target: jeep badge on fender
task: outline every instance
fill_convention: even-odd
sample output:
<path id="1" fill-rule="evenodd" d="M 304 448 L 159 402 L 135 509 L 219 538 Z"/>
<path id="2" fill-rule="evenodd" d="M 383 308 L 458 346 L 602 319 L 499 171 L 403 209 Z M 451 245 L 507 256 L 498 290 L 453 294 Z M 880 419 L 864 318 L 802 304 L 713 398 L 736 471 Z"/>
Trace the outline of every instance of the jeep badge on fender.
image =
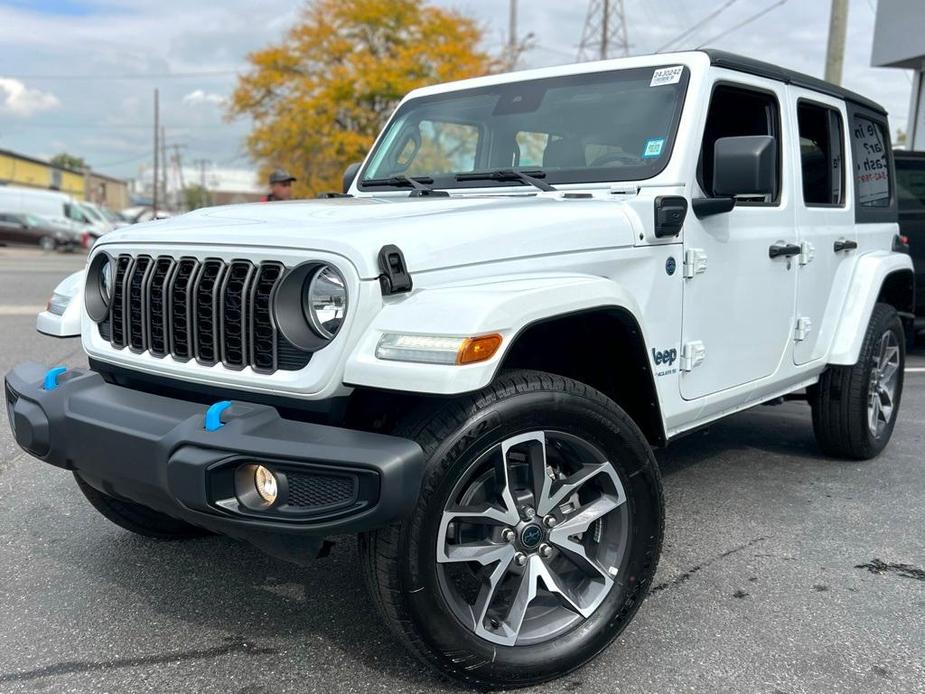
<path id="1" fill-rule="evenodd" d="M 706 50 L 558 66 L 426 87 L 403 98 L 364 162 L 344 174 L 345 196 L 283 204 L 229 206 L 121 229 L 101 237 L 91 251 L 85 273 L 68 281 L 80 290 L 65 317 L 42 313 L 41 328 L 62 336 L 79 330 L 89 369 L 23 363 L 6 374 L 6 405 L 17 443 L 34 457 L 73 475 L 81 492 L 107 519 L 139 535 L 177 540 L 215 531 L 248 541 L 270 554 L 303 564 L 325 553 L 332 536 L 355 533 L 372 602 L 401 642 L 429 665 L 473 688 L 536 686 L 579 667 L 614 642 L 645 602 L 661 550 L 664 515 L 661 480 L 652 450 L 728 414 L 804 391 L 819 447 L 825 455 L 856 460 L 873 458 L 889 443 L 904 388 L 904 322 L 914 317 L 911 258 L 890 249 L 898 230 L 894 170 L 885 110 L 863 96 L 811 77 L 720 51 Z"/>

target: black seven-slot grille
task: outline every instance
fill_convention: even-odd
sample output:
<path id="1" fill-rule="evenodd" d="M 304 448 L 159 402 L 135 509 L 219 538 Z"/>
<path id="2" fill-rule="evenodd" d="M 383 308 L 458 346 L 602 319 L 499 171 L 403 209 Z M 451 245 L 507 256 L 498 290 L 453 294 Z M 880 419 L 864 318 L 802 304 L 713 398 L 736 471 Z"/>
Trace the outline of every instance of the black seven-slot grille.
<path id="1" fill-rule="evenodd" d="M 312 354 L 296 348 L 279 332 L 272 314 L 274 292 L 284 276 L 284 268 L 279 262 L 265 262 L 257 265 L 247 260 L 195 259 L 122 254 L 113 260 L 113 286 L 109 315 L 99 325 L 100 335 L 118 349 L 127 347 L 136 352 L 150 351 L 151 355 L 185 361 L 192 359 L 206 365 L 221 363 L 228 368 L 239 369 L 249 366 L 260 372 L 271 373 L 277 370 L 299 370 L 308 364 Z"/>

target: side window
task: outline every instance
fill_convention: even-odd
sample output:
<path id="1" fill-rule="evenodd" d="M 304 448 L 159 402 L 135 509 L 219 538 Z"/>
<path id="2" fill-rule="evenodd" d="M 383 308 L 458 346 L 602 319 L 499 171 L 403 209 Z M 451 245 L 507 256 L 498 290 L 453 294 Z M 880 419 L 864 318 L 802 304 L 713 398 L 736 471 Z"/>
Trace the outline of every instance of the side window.
<path id="1" fill-rule="evenodd" d="M 797 109 L 800 146 L 803 198 L 805 205 L 833 205 L 840 206 L 844 204 L 844 173 L 842 145 L 843 139 L 843 132 L 841 115 L 837 110 L 800 100 Z"/>
<path id="2" fill-rule="evenodd" d="M 768 135 L 775 137 L 777 145 L 777 161 L 781 160 L 781 147 L 779 106 L 776 97 L 772 94 L 724 84 L 720 84 L 713 90 L 705 128 L 698 166 L 697 178 L 701 188 L 707 196 L 713 197 L 714 148 L 717 140 L 726 137 Z M 781 176 L 778 176 L 777 189 L 771 199 L 739 198 L 739 203 L 752 204 L 776 204 L 780 196 Z"/>
<path id="3" fill-rule="evenodd" d="M 402 173 L 409 176 L 450 172 L 461 172 L 474 171 L 480 132 L 478 127 L 468 124 L 430 120 L 422 120 L 419 124 L 417 137 L 409 138 L 398 155 L 397 162 L 403 168 Z"/>
<path id="4" fill-rule="evenodd" d="M 859 115 L 855 115 L 852 124 L 852 147 L 855 164 L 855 182 L 857 202 L 860 207 L 891 207 L 891 182 L 889 178 L 889 167 L 887 141 L 880 123 Z"/>
<path id="5" fill-rule="evenodd" d="M 899 208 L 903 211 L 925 212 L 925 158 L 907 159 L 896 158 L 896 170 Z"/>

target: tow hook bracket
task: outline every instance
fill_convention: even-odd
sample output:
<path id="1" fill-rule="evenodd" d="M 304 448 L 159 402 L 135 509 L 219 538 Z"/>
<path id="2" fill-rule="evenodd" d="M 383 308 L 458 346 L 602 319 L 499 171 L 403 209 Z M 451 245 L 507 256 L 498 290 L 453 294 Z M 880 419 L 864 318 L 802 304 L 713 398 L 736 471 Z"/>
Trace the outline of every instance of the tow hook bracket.
<path id="1" fill-rule="evenodd" d="M 58 366 L 49 369 L 45 375 L 43 384 L 44 390 L 49 391 L 54 390 L 58 385 L 58 377 L 67 372 L 67 366 Z"/>
<path id="2" fill-rule="evenodd" d="M 221 419 L 222 413 L 232 405 L 231 401 L 220 401 L 210 406 L 206 411 L 204 427 L 206 431 L 213 432 L 218 430 L 224 425 Z"/>

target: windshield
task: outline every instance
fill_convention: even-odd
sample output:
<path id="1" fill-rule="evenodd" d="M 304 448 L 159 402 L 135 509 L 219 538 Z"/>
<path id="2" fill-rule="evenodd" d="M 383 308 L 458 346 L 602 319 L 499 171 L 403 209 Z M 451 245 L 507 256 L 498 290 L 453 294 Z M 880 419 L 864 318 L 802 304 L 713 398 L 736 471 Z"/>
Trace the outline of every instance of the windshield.
<path id="1" fill-rule="evenodd" d="M 85 203 L 80 205 L 87 216 L 92 220 L 105 222 L 106 221 L 100 213 L 95 208 L 88 204 Z"/>
<path id="2" fill-rule="evenodd" d="M 631 69 L 515 82 L 412 99 L 400 107 L 374 150 L 360 179 L 360 190 L 378 190 L 401 187 L 384 185 L 382 179 L 400 176 L 423 178 L 435 188 L 481 187 L 511 184 L 509 180 L 457 180 L 457 174 L 515 168 L 529 172 L 540 171 L 549 184 L 638 180 L 654 176 L 664 168 L 669 158 L 688 80 L 688 70 L 680 65 Z M 379 184 L 366 186 L 365 182 L 377 179 Z"/>

